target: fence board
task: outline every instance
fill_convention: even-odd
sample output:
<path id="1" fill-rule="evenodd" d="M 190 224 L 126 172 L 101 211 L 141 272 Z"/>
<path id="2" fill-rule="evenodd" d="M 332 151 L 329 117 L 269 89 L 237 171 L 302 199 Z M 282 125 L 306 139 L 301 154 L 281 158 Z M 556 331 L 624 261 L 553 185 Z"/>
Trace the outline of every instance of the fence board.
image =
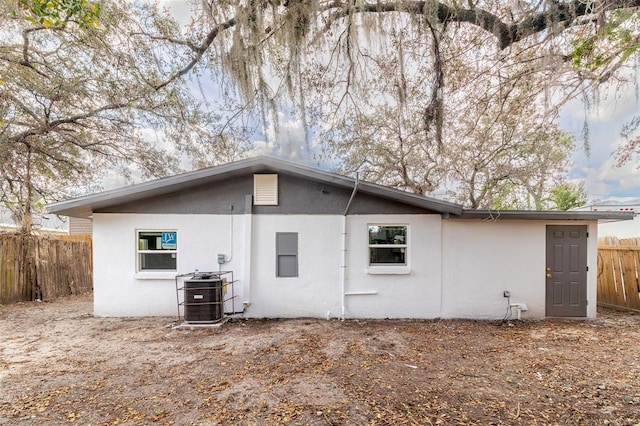
<path id="1" fill-rule="evenodd" d="M 92 244 L 91 239 L 86 237 L 62 238 L 55 236 L 27 236 L 20 234 L 0 234 L 0 303 L 12 303 L 22 301 L 39 300 L 50 300 L 67 295 L 87 293 L 92 291 Z"/>
<path id="2" fill-rule="evenodd" d="M 619 240 L 613 237 L 605 237 L 598 240 L 598 304 L 640 311 L 640 238 L 624 239 Z"/>
<path id="3" fill-rule="evenodd" d="M 638 270 L 640 255 L 640 250 L 630 251 L 626 250 L 621 253 L 622 261 L 622 274 L 624 277 L 624 283 L 627 306 L 633 309 L 640 310 L 640 281 L 638 275 Z"/>

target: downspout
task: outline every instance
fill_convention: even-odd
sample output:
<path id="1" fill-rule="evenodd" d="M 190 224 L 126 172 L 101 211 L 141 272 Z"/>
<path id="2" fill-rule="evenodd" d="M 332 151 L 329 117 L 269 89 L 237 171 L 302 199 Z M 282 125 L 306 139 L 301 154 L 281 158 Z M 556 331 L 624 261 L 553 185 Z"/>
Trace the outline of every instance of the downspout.
<path id="1" fill-rule="evenodd" d="M 359 183 L 359 176 L 357 171 L 353 191 L 343 214 L 342 229 L 342 254 L 341 277 L 341 320 L 345 320 L 346 286 L 346 278 L 347 256 L 347 216 L 349 208 L 356 194 Z"/>

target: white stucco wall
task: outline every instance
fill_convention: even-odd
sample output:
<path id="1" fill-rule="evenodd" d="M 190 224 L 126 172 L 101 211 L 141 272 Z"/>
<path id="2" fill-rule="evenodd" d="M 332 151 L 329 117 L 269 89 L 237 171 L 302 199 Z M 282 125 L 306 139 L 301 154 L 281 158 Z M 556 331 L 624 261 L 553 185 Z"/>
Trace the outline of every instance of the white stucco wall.
<path id="1" fill-rule="evenodd" d="M 221 269 L 234 271 L 236 302 L 236 311 L 241 311 L 246 301 L 245 317 L 333 317 L 360 318 L 454 318 L 502 319 L 507 309 L 507 300 L 503 296 L 503 290 L 510 290 L 512 303 L 526 303 L 529 309 L 522 318 L 545 318 L 545 281 L 546 223 L 541 221 L 480 221 L 443 219 L 438 215 L 353 215 L 346 219 L 346 267 L 343 268 L 343 237 L 344 215 L 235 215 L 224 215 L 94 214 L 94 308 L 96 316 L 177 316 L 175 272 L 157 273 L 136 273 L 137 230 L 176 230 L 178 234 L 178 273 L 218 270 L 217 255 L 224 254 L 229 261 Z M 368 264 L 368 224 L 408 225 L 408 267 L 397 270 L 372 270 Z M 276 232 L 298 232 L 298 277 L 276 278 Z M 548 224 L 587 225 L 590 235 L 588 241 L 587 318 L 596 318 L 597 227 L 595 222 L 567 221 Z"/>
<path id="2" fill-rule="evenodd" d="M 345 296 L 345 318 L 435 318 L 440 315 L 442 262 L 441 239 L 442 221 L 440 215 L 360 215 L 349 216 L 347 228 L 348 241 L 345 292 L 352 294 Z M 375 269 L 369 268 L 368 247 L 368 224 L 408 225 L 408 268 L 394 272 L 393 268 L 387 268 L 386 273 L 377 274 Z M 354 293 L 375 293 L 373 294 L 353 294 Z"/>
<path id="3" fill-rule="evenodd" d="M 242 294 L 242 250 L 244 242 L 244 226 L 243 215 L 233 216 L 233 236 L 231 230 L 231 215 L 210 215 L 94 214 L 94 315 L 99 316 L 170 316 L 177 315 L 178 303 L 176 297 L 175 272 L 147 273 L 136 273 L 137 230 L 176 230 L 178 241 L 177 263 L 178 273 L 187 273 L 198 269 L 202 271 L 218 271 L 217 254 L 225 254 L 227 259 L 232 258 L 222 269 L 234 271 L 234 279 L 239 281 L 233 286 L 241 306 Z"/>
<path id="4" fill-rule="evenodd" d="M 530 310 L 525 314 L 529 317 L 544 317 L 545 297 L 545 223 L 536 222 L 446 220 L 443 227 L 443 301 L 442 318 L 473 318 L 496 319 L 504 317 L 507 306 L 507 299 L 503 297 L 503 290 L 511 291 L 511 302 L 526 302 Z"/>
<path id="5" fill-rule="evenodd" d="M 547 223 L 540 221 L 493 221 L 445 220 L 443 226 L 443 295 L 442 318 L 502 319 L 507 311 L 507 300 L 503 295 L 503 290 L 509 290 L 511 303 L 527 303 L 528 311 L 522 313 L 522 318 L 545 318 L 546 225 L 588 225 L 589 238 L 587 264 L 589 268 L 587 275 L 587 318 L 596 318 L 597 226 L 595 222 L 561 222 Z"/>
<path id="6" fill-rule="evenodd" d="M 253 233 L 251 247 L 252 260 L 251 267 L 251 304 L 245 311 L 245 317 L 339 317 L 341 305 L 340 291 L 341 285 L 340 265 L 341 261 L 342 216 L 332 215 L 253 215 Z M 298 232 L 298 277 L 276 277 L 276 232 Z"/>

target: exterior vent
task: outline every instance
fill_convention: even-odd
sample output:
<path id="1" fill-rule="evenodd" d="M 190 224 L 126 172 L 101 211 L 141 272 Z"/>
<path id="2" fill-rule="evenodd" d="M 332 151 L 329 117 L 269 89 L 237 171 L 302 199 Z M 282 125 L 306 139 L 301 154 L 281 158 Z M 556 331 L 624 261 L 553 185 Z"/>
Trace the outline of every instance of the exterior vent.
<path id="1" fill-rule="evenodd" d="M 278 174 L 254 174 L 254 205 L 278 205 Z"/>

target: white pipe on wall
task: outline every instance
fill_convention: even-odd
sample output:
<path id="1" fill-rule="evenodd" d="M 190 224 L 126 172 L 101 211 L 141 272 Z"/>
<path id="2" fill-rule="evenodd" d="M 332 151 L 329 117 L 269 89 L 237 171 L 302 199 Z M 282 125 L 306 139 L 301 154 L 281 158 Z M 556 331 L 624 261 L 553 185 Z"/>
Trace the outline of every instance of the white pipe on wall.
<path id="1" fill-rule="evenodd" d="M 232 204 L 230 207 L 230 253 L 228 258 L 225 258 L 225 263 L 230 263 L 233 259 L 233 255 L 234 233 L 234 207 Z"/>
<path id="2" fill-rule="evenodd" d="M 245 309 L 251 305 L 251 290 L 252 268 L 252 207 L 253 201 L 251 195 L 247 195 L 247 199 L 245 203 L 245 213 L 244 217 L 245 225 L 244 263 L 244 287 L 243 296 L 244 298 L 243 305 Z"/>
<path id="3" fill-rule="evenodd" d="M 346 232 L 347 222 L 347 216 L 344 214 L 342 224 L 342 244 L 341 251 L 342 249 L 341 280 L 341 320 L 345 319 L 345 308 L 346 275 L 346 240 L 347 236 Z"/>
<path id="4" fill-rule="evenodd" d="M 342 254 L 341 277 L 341 320 L 345 320 L 346 300 L 346 284 L 347 274 L 346 270 L 347 266 L 347 216 L 349 208 L 357 192 L 359 181 L 358 172 L 356 176 L 353 190 L 344 212 L 342 224 Z"/>

